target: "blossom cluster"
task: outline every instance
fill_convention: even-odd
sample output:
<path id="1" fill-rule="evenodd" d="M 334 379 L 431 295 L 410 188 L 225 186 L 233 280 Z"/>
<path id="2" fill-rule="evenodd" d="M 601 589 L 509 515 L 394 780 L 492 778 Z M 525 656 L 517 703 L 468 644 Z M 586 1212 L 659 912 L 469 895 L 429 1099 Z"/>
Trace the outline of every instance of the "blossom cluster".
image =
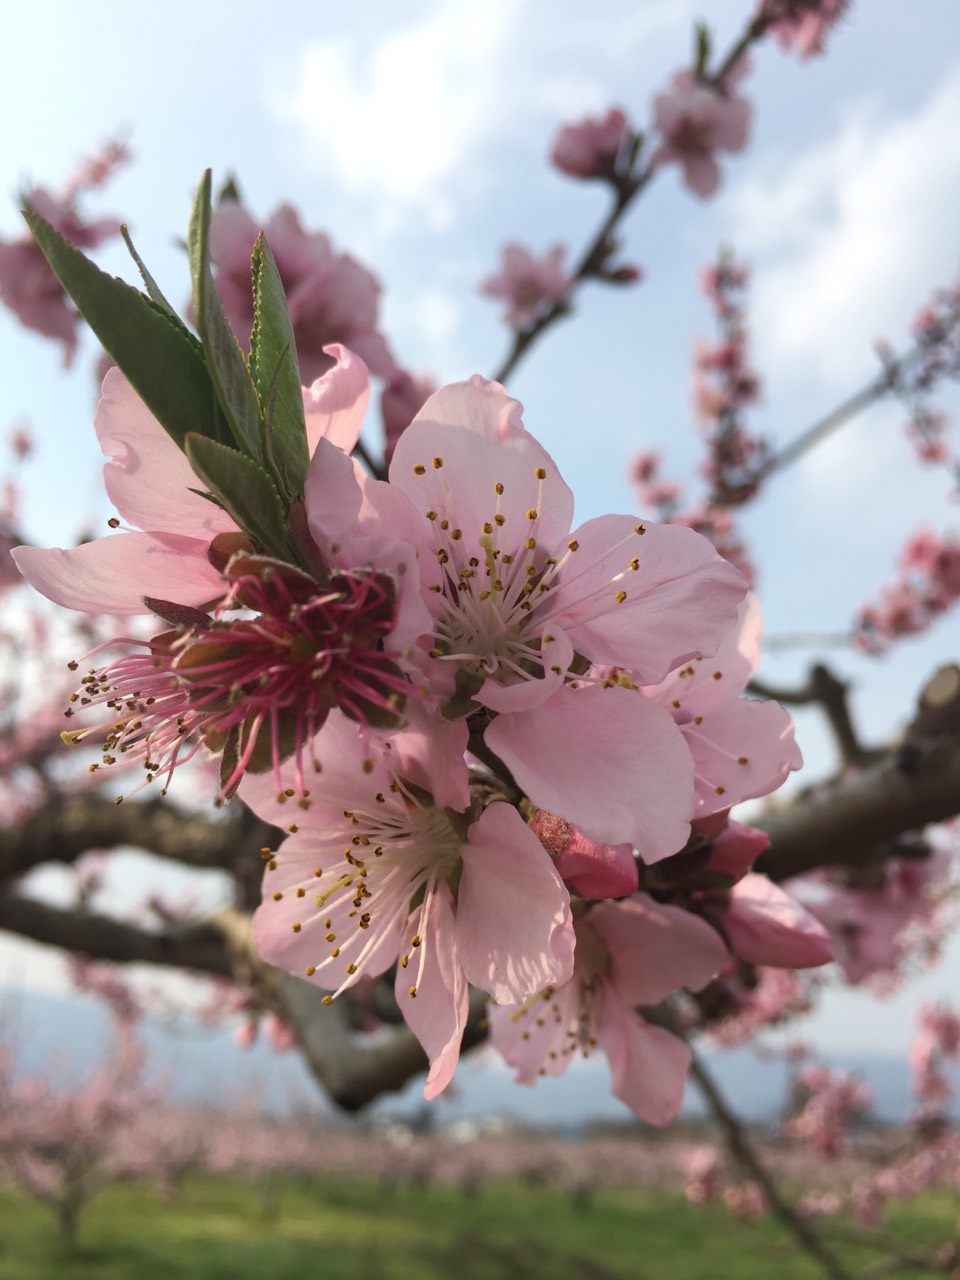
<path id="1" fill-rule="evenodd" d="M 259 816 L 287 833 L 279 849 L 265 851 L 264 895 L 253 928 L 263 956 L 335 995 L 392 970 L 397 1003 L 431 1060 L 426 1095 L 440 1093 L 453 1075 L 468 1017 L 470 984 L 491 996 L 491 1038 L 523 1081 L 561 1070 L 573 1056 L 599 1046 L 610 1060 L 615 1090 L 640 1116 L 663 1123 L 679 1108 L 689 1051 L 677 1035 L 637 1014 L 685 988 L 695 991 L 736 961 L 806 966 L 830 958 L 826 934 L 806 912 L 749 867 L 766 840 L 726 821 L 732 804 L 773 791 L 800 762 L 786 712 L 742 696 L 759 656 L 759 614 L 739 573 L 694 531 L 608 514 L 573 527 L 573 497 L 549 455 L 524 426 L 519 402 L 480 377 L 436 391 L 396 442 L 387 482 L 372 478 L 351 458 L 369 396 L 368 373 L 358 355 L 331 345 L 329 370 L 303 392 L 309 461 L 290 562 L 266 553 L 226 510 L 205 498 L 190 463 L 115 368 L 107 374 L 96 416 L 108 494 L 130 529 L 72 549 L 19 548 L 14 558 L 32 585 L 70 609 L 158 616 L 159 631 L 83 677 L 67 714 L 94 720 L 64 735 L 70 741 L 100 740 L 99 770 L 133 760 L 164 785 L 196 753 L 220 753 L 222 796 L 236 792 Z M 647 893 L 641 877 L 656 863 L 671 867 Z"/>
<path id="2" fill-rule="evenodd" d="M 0 298 L 14 313 L 23 326 L 62 344 L 64 364 L 69 366 L 76 352 L 81 319 L 79 312 L 70 306 L 63 288 L 52 271 L 35 239 L 26 231 L 19 237 L 8 240 L 0 238 Z M 75 245 L 92 248 L 120 233 L 120 219 L 115 217 L 87 218 L 80 208 L 80 198 L 86 191 L 103 186 L 118 168 L 130 160 L 130 150 L 121 142 L 109 142 L 96 155 L 83 162 L 59 196 L 40 186 L 24 191 L 22 198 L 24 206 L 35 211 Z"/>
<path id="3" fill-rule="evenodd" d="M 960 597 L 960 540 L 949 536 L 942 538 L 929 528 L 919 528 L 908 540 L 900 556 L 897 573 L 893 581 L 882 588 L 878 601 L 862 606 L 856 621 L 856 643 L 869 653 L 879 654 L 885 652 L 892 642 L 902 637 L 920 634 L 953 606 Z"/>

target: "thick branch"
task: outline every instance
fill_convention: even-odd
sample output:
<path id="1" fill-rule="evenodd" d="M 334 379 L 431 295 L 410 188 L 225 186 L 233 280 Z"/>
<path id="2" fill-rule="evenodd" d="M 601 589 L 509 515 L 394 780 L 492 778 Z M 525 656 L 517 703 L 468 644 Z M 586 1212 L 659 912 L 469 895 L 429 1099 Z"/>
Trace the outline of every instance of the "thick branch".
<path id="1" fill-rule="evenodd" d="M 122 963 L 139 962 L 181 968 L 228 977 L 233 973 L 230 952 L 219 929 L 211 923 L 189 925 L 159 933 L 140 928 L 104 915 L 57 908 L 20 895 L 0 894 L 0 927 L 38 942 L 72 952 L 78 952 L 96 959 Z"/>
<path id="2" fill-rule="evenodd" d="M 347 1111 L 357 1111 L 383 1093 L 399 1090 L 412 1078 L 427 1071 L 428 1060 L 418 1040 L 404 1023 L 380 1031 L 375 1039 L 356 1032 L 352 1024 L 349 994 L 324 1004 L 325 993 L 312 984 L 265 963 L 254 948 L 248 920 L 238 912 L 222 912 L 216 920 L 234 957 L 234 972 L 239 980 L 258 985 L 292 1028 L 310 1072 L 336 1105 Z M 470 1016 L 462 1044 L 464 1052 L 485 1038 L 484 1016 L 487 997 L 481 992 L 471 991 Z"/>
<path id="3" fill-rule="evenodd" d="M 848 704 L 849 684 L 837 678 L 825 665 L 817 663 L 811 668 L 806 685 L 793 689 L 775 688 L 759 680 L 750 681 L 749 692 L 760 697 L 772 699 L 788 705 L 809 705 L 815 703 L 820 705 L 831 727 L 844 767 L 857 767 L 873 762 L 883 754 L 875 749 L 867 749 L 860 742 L 855 731 Z"/>
<path id="4" fill-rule="evenodd" d="M 960 810 L 960 668 L 954 665 L 939 669 L 924 686 L 914 720 L 901 744 L 859 774 L 844 779 L 822 794 L 810 794 L 788 810 L 757 821 L 771 835 L 771 846 L 756 867 L 778 881 L 826 865 L 859 865 L 871 860 L 877 847 L 894 841 L 898 836 L 955 816 Z"/>
<path id="5" fill-rule="evenodd" d="M 19 824 L 0 830 L 0 884 L 46 862 L 72 863 L 91 849 L 130 846 L 195 867 L 235 870 L 239 863 L 258 858 L 258 848 L 268 841 L 271 829 L 253 819 L 238 803 L 228 817 L 211 817 L 201 814 L 185 815 L 158 798 L 147 802 L 119 805 L 99 793 L 81 793 L 52 796 L 47 804 Z"/>

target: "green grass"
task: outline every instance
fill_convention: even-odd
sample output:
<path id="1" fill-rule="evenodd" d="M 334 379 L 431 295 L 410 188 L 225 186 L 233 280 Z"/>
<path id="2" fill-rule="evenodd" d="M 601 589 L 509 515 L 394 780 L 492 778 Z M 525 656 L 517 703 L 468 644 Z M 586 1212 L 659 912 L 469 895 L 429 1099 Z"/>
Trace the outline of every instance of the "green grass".
<path id="1" fill-rule="evenodd" d="M 590 1207 L 577 1208 L 568 1196 L 546 1188 L 508 1183 L 489 1184 L 471 1197 L 452 1187 L 404 1188 L 384 1192 L 373 1185 L 332 1181 L 307 1187 L 283 1187 L 276 1221 L 264 1221 L 258 1198 L 248 1187 L 224 1180 L 189 1181 L 176 1204 L 166 1204 L 152 1188 L 135 1185 L 112 1187 L 91 1204 L 81 1220 L 79 1242 L 71 1252 L 57 1241 L 51 1219 L 40 1206 L 7 1192 L 0 1192 L 0 1280 L 451 1280 L 728 1280 L 805 1280 L 821 1275 L 771 1220 L 742 1225 L 720 1208 L 697 1209 L 675 1198 L 628 1191 L 598 1190 Z M 948 1237 L 957 1220 L 956 1203 L 946 1196 L 928 1196 L 891 1222 L 890 1229 L 925 1246 Z M 877 1259 L 879 1252 L 846 1249 L 845 1258 L 860 1265 Z M 932 1277 L 935 1273 L 913 1272 L 914 1277 Z"/>

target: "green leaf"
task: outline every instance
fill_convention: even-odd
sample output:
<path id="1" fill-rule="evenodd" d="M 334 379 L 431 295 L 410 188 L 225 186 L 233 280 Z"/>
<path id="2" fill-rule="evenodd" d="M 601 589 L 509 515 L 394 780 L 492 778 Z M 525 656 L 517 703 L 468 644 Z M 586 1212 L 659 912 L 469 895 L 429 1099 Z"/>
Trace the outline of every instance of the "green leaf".
<path id="1" fill-rule="evenodd" d="M 295 498 L 302 492 L 309 459 L 299 366 L 296 355 L 295 337 L 278 268 L 267 243 L 261 233 L 254 247 L 252 263 L 255 319 L 251 340 L 250 369 L 266 420 L 267 454 L 282 488 L 290 499 Z"/>
<path id="2" fill-rule="evenodd" d="M 287 561 L 291 559 L 291 552 L 287 542 L 285 509 L 273 480 L 260 465 L 237 450 L 196 434 L 191 434 L 186 437 L 185 451 L 194 471 L 237 522 L 263 550 Z"/>
<path id="3" fill-rule="evenodd" d="M 188 431 L 214 437 L 219 434 L 219 414 L 214 389 L 205 365 L 200 344 L 170 312 L 122 280 L 104 272 L 33 211 L 26 210 L 24 216 L 53 271 L 109 355 L 115 361 L 149 409 L 181 448 Z"/>
<path id="4" fill-rule="evenodd" d="M 209 254 L 209 230 L 211 214 L 211 172 L 207 170 L 198 186 L 193 205 L 188 235 L 188 250 L 193 286 L 195 318 L 202 342 L 205 360 L 221 406 L 237 444 L 254 459 L 262 461 L 264 457 L 260 405 L 241 350 L 214 286 Z"/>
<path id="5" fill-rule="evenodd" d="M 136 264 L 148 296 L 154 303 L 168 314 L 180 327 L 185 335 L 192 337 L 186 326 L 162 292 L 141 258 L 133 243 L 127 224 L 121 224 L 120 233 L 130 255 Z"/>

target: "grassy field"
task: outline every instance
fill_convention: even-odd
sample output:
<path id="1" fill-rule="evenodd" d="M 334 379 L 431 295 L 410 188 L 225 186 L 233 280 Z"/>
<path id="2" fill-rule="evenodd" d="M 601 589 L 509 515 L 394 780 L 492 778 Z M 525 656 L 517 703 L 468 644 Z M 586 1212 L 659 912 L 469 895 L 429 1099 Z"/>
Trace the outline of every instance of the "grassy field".
<path id="1" fill-rule="evenodd" d="M 450 1280 L 753 1280 L 806 1280 L 820 1274 L 770 1221 L 742 1224 L 720 1209 L 696 1209 L 681 1201 L 644 1192 L 599 1190 L 587 1208 L 553 1190 L 512 1183 L 487 1184 L 473 1196 L 451 1187 L 403 1188 L 385 1192 L 356 1182 L 282 1188 L 277 1218 L 267 1222 L 259 1199 L 247 1186 L 208 1178 L 187 1183 L 177 1204 L 166 1204 L 152 1188 L 130 1185 L 111 1188 L 90 1205 L 81 1222 L 79 1244 L 70 1252 L 57 1241 L 49 1215 L 32 1202 L 0 1190 L 0 1280 Z M 890 1227 L 919 1245 L 945 1239 L 956 1226 L 956 1202 L 947 1197 L 928 1196 Z M 846 1249 L 844 1258 L 861 1265 L 879 1258 L 878 1252 Z M 936 1274 L 911 1271 L 914 1278 Z"/>

